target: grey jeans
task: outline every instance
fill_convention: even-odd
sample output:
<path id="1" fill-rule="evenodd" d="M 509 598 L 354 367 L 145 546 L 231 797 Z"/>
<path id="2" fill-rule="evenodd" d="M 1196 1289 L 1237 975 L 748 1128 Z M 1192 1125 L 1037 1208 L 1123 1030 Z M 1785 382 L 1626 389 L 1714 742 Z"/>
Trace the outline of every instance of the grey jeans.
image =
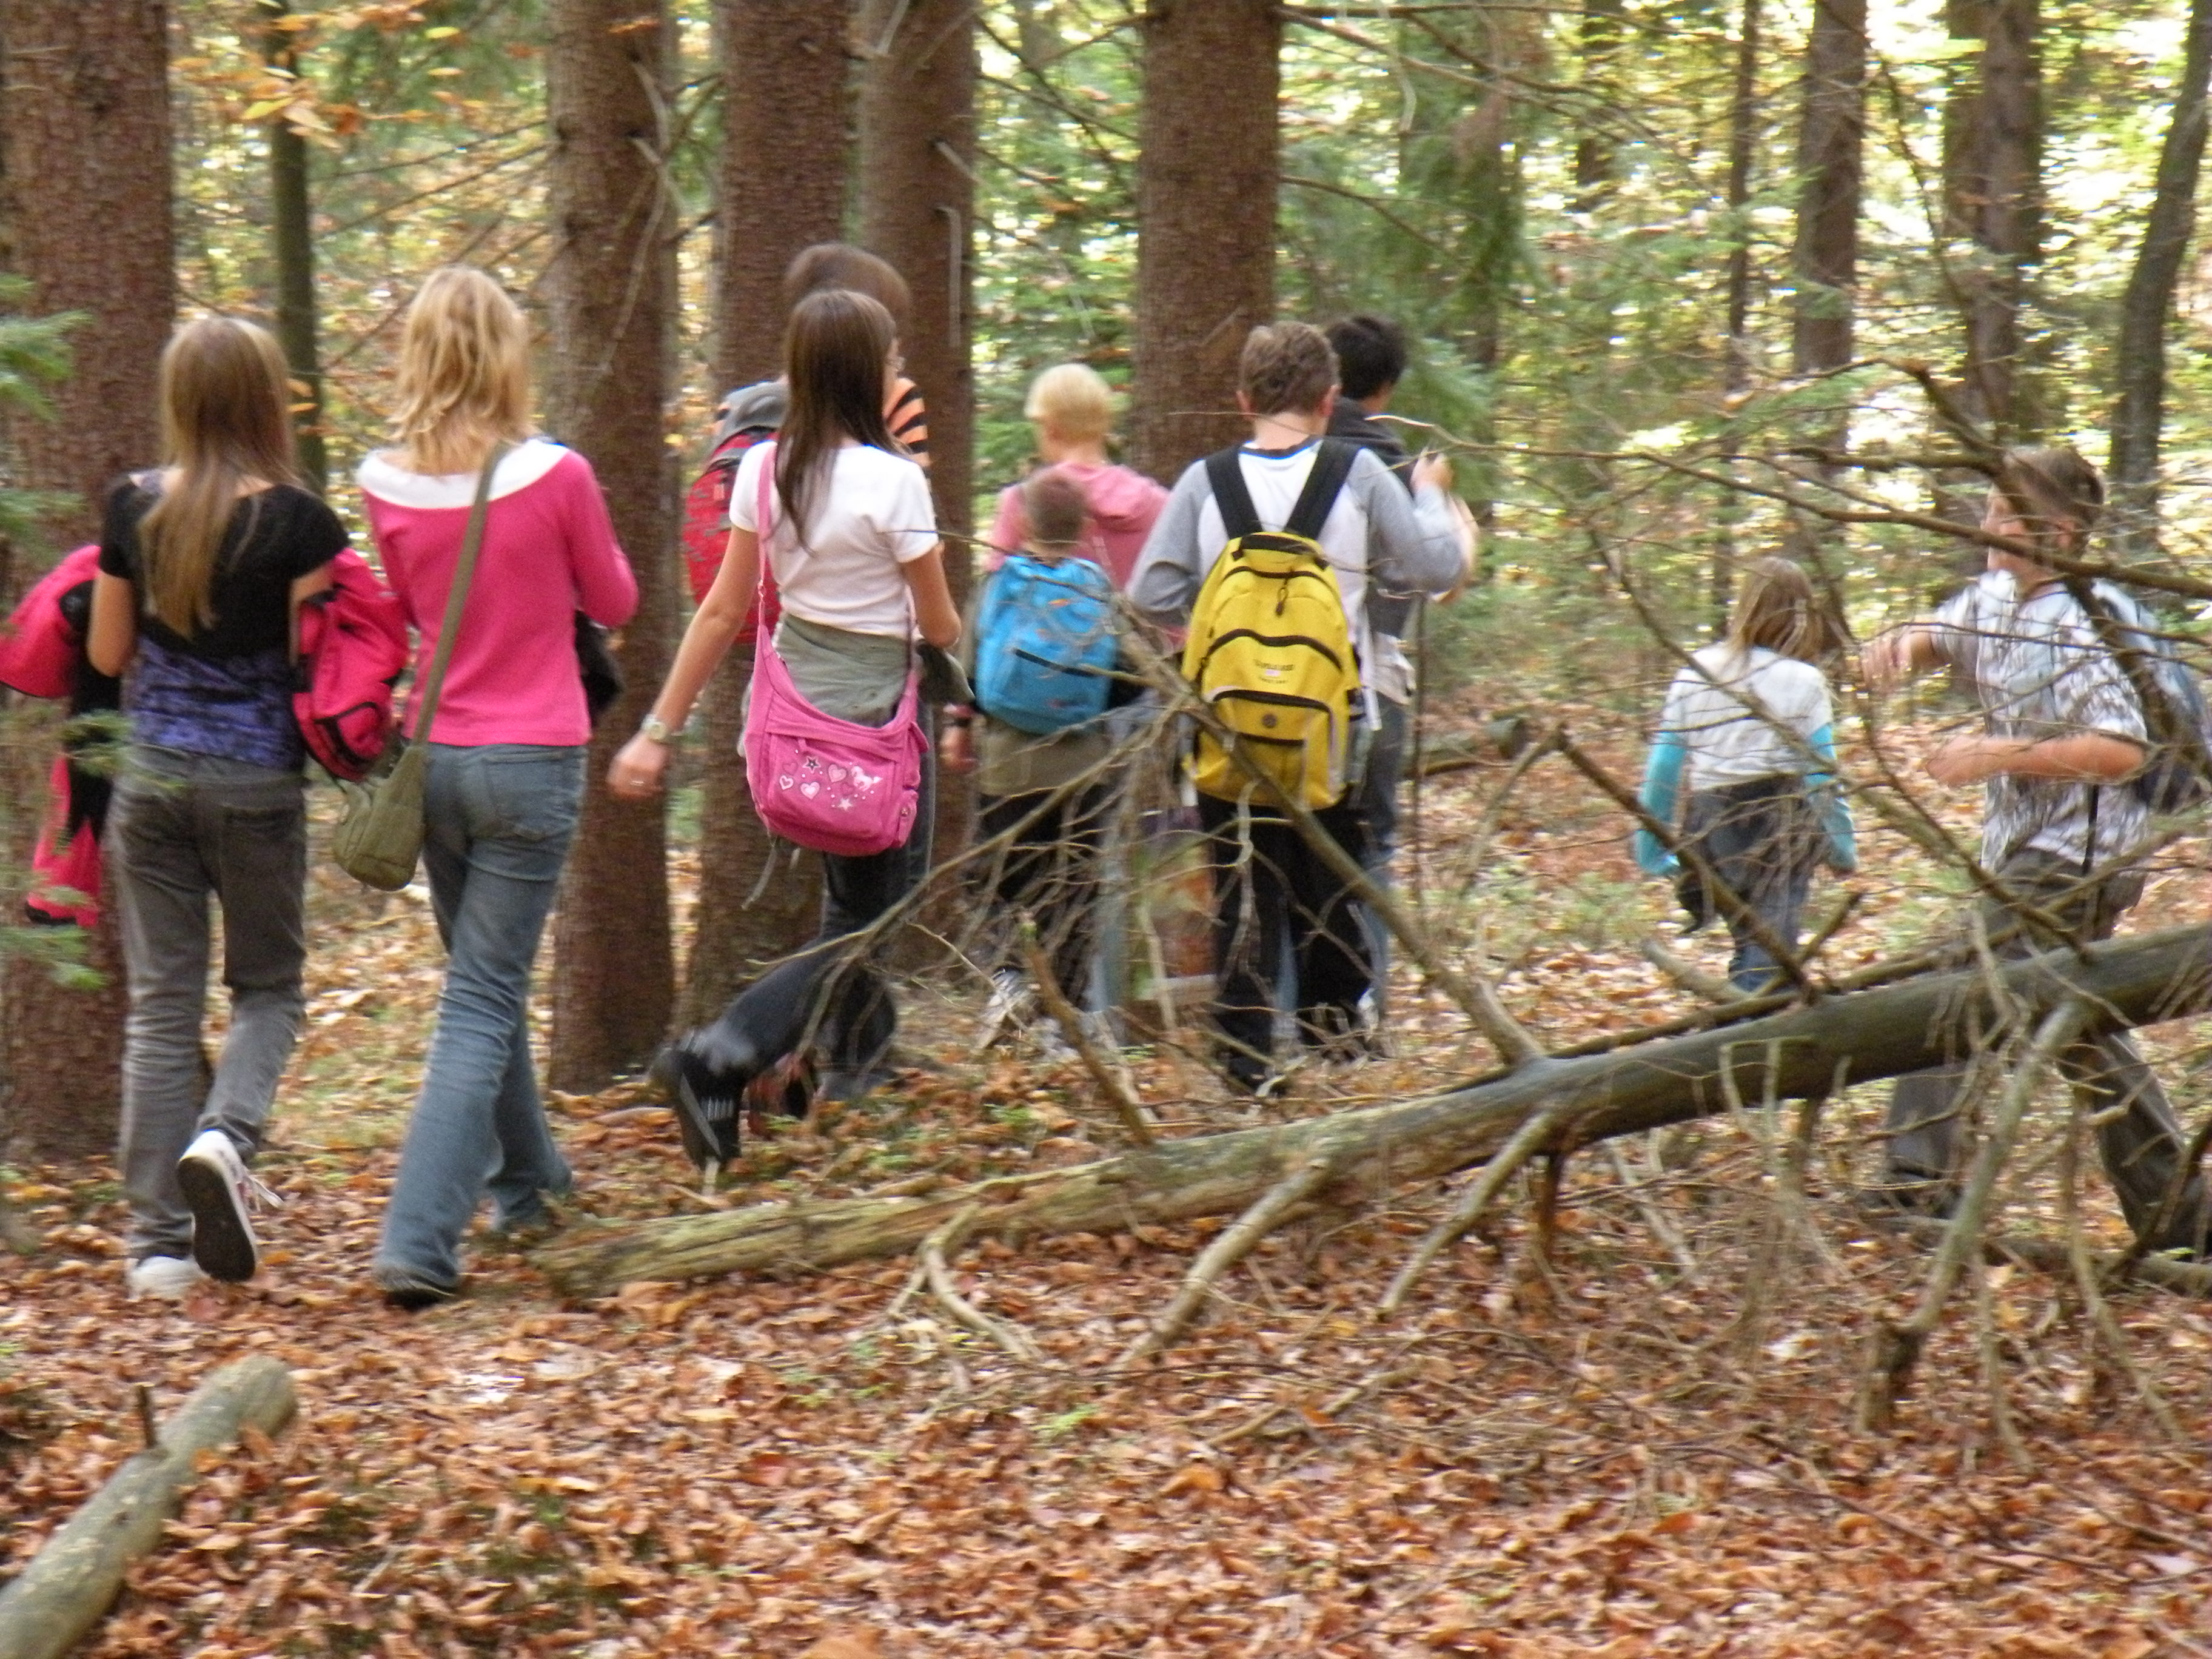
<path id="1" fill-rule="evenodd" d="M 305 829 L 303 776 L 238 761 L 140 747 L 129 750 L 111 817 L 112 862 L 130 997 L 124 1061 L 124 1107 L 119 1158 L 131 1212 L 130 1257 L 188 1255 L 193 1226 L 176 1181 L 176 1163 L 200 1131 L 222 1129 L 249 1161 L 258 1149 L 276 1088 L 295 1043 L 303 1011 Z M 222 905 L 223 978 L 231 1002 L 229 1030 L 210 1074 L 202 1046 L 210 963 L 211 895 Z"/>
<path id="2" fill-rule="evenodd" d="M 501 1227 L 527 1222 L 542 1207 L 541 1194 L 565 1194 L 573 1178 L 544 1117 L 528 1040 L 527 1013 L 532 964 L 580 813 L 585 751 L 581 746 L 432 744 L 427 777 L 425 860 L 437 924 L 450 956 L 420 1097 L 409 1125 L 377 1254 L 377 1267 L 412 1280 L 449 1290 L 459 1281 L 459 1239 L 488 1191 Z"/>
<path id="3" fill-rule="evenodd" d="M 2162 1088 L 2125 1033 L 2115 1032 L 2075 1043 L 2062 1052 L 2057 1063 L 2081 1105 L 2101 1119 L 2097 1133 L 2102 1162 L 2129 1224 L 2139 1233 L 2154 1220 L 2186 1140 Z M 1967 1068 L 1964 1060 L 1898 1079 L 1887 1114 L 1889 1182 L 1907 1194 L 1946 1194 L 1956 1179 L 1963 1148 L 1958 1107 Z M 2143 888 L 2140 873 L 2124 872 L 2084 885 L 2075 866 L 2055 855 L 2032 848 L 2014 854 L 1993 872 L 2003 884 L 2095 941 L 2107 938 Z M 2185 1247 L 2202 1254 L 2212 1212 L 2200 1173 L 2187 1184 L 2171 1223 L 2151 1243 L 2156 1249 Z M 1999 957 L 2017 960 L 2049 946 L 2021 934 L 1994 946 Z M 1984 898 L 1981 914 L 1992 933 L 2014 920 L 2010 910 Z"/>

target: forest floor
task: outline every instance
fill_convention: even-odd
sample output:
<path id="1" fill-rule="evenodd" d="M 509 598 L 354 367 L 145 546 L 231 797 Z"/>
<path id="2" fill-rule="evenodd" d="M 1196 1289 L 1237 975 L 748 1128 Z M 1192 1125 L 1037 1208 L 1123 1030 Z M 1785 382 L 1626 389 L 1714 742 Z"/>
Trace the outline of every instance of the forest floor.
<path id="1" fill-rule="evenodd" d="M 163 1411 L 224 1359 L 270 1352 L 295 1369 L 302 1413 L 291 1430 L 216 1462 L 86 1655 L 2003 1655 L 2117 1659 L 2212 1652 L 2212 1495 L 2204 1462 L 2212 1325 L 2200 1304 L 2136 1288 L 2114 1297 L 2134 1364 L 2191 1437 L 2166 1443 L 2137 1387 L 2094 1343 L 2071 1287 L 2027 1271 L 1991 1271 L 1984 1318 L 1962 1290 L 1888 1437 L 1856 1431 L 1850 1405 L 1872 1320 L 1916 1294 L 1927 1256 L 1861 1211 L 1883 1091 L 1862 1089 L 1831 1104 L 1812 1179 L 1812 1232 L 1776 1243 L 1765 1115 L 1753 1111 L 1578 1158 L 1567 1176 L 1553 1259 L 1531 1258 L 1522 1205 L 1443 1258 L 1395 1322 L 1369 1316 L 1439 1194 L 1402 1192 L 1390 1209 L 1279 1235 L 1224 1281 L 1214 1317 L 1152 1369 L 1110 1376 L 1105 1368 L 1170 1295 L 1210 1225 L 977 1246 L 955 1265 L 969 1298 L 1030 1332 L 1043 1358 L 1029 1365 L 955 1331 L 895 1261 L 798 1279 L 642 1285 L 580 1305 L 553 1297 L 524 1258 L 480 1239 L 467 1297 L 414 1318 L 383 1308 L 366 1273 L 431 1014 L 441 958 L 420 898 L 376 904 L 319 870 L 310 1024 L 260 1171 L 287 1202 L 267 1218 L 261 1278 L 173 1305 L 125 1300 L 113 1170 L 82 1165 L 7 1172 L 42 1249 L 9 1273 L 0 1336 L 0 1444 L 8 1565 L 19 1564 L 137 1445 L 133 1385 L 150 1384 Z M 1619 819 L 1564 767 L 1546 763 L 1512 799 L 1485 887 L 1468 898 L 1452 862 L 1504 769 L 1490 764 L 1431 781 L 1422 797 L 1427 863 L 1402 878 L 1447 937 L 1481 939 L 1510 1005 L 1552 1044 L 1686 1011 L 1691 1000 L 1638 954 L 1666 896 L 1633 877 Z M 754 1140 L 714 1203 L 858 1191 L 926 1170 L 964 1176 L 1082 1158 L 1115 1140 L 1077 1066 L 965 1050 L 977 996 L 937 983 L 907 988 L 904 1029 L 920 1066 L 878 1100 Z M 1298 1077 L 1284 1101 L 1234 1104 L 1169 1046 L 1140 1053 L 1135 1076 L 1176 1133 L 1432 1089 L 1489 1066 L 1454 1014 L 1399 975 L 1395 1060 Z M 696 1212 L 703 1203 L 665 1113 L 629 1086 L 554 1105 L 592 1209 L 611 1217 Z M 1865 836 L 1868 898 L 1827 952 L 1838 968 L 1872 960 L 1934 924 L 1947 890 L 1891 836 Z M 2040 1103 L 2008 1224 L 2049 1226 L 2062 1096 Z M 2148 1034 L 2185 1114 L 2204 1110 L 2191 1022 Z M 2205 877 L 2177 866 L 2136 913 L 2144 928 L 2206 913 Z M 2106 1188 L 2090 1185 L 2098 1242 L 2121 1237 Z M 2027 1459 L 2009 1459 L 1992 1425 L 2001 1398 Z M 1710 970 L 1725 954 L 1711 935 L 1677 947 Z M 1632 773 L 1628 738 L 1597 745 Z"/>

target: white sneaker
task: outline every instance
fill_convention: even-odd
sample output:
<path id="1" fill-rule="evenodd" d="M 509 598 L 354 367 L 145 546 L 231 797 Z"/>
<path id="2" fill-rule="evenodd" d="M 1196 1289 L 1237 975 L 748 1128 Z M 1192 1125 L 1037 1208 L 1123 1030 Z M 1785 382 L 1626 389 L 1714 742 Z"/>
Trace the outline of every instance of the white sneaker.
<path id="1" fill-rule="evenodd" d="M 131 1262 L 126 1269 L 126 1289 L 131 1298 L 150 1297 L 180 1301 L 206 1275 L 194 1261 L 174 1256 L 152 1255 Z"/>
<path id="2" fill-rule="evenodd" d="M 1011 1037 L 1027 1023 L 1036 996 L 1024 975 L 1017 969 L 1007 967 L 994 970 L 992 975 L 993 988 L 980 1023 L 972 1051 L 979 1054 L 1001 1041 Z"/>
<path id="3" fill-rule="evenodd" d="M 258 1267 L 258 1243 L 251 1220 L 251 1210 L 263 1203 L 280 1207 L 283 1200 L 250 1173 L 230 1138 L 219 1129 L 202 1131 L 180 1159 L 177 1171 L 181 1192 L 194 1217 L 193 1256 L 201 1268 L 217 1279 L 237 1284 L 252 1279 Z"/>

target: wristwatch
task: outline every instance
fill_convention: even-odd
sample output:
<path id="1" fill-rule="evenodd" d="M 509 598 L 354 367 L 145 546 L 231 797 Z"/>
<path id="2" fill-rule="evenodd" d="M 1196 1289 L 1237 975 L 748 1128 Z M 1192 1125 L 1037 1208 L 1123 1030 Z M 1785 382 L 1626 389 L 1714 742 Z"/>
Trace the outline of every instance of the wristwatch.
<path id="1" fill-rule="evenodd" d="M 639 735 L 656 744 L 665 746 L 681 738 L 684 734 L 684 728 L 680 727 L 672 731 L 657 714 L 648 713 L 639 727 Z"/>

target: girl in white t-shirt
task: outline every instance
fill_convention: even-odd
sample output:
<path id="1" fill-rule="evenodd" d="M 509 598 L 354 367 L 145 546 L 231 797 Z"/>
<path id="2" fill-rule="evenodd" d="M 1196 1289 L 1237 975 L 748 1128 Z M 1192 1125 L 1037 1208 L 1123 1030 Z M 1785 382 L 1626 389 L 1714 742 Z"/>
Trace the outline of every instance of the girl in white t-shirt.
<path id="1" fill-rule="evenodd" d="M 757 522 L 762 467 L 774 456 L 772 527 L 765 545 L 784 610 L 772 643 L 800 694 L 823 713 L 861 724 L 884 726 L 900 705 L 917 641 L 947 648 L 960 637 L 925 475 L 885 424 L 886 392 L 901 374 L 891 315 L 873 298 L 836 289 L 810 295 L 793 309 L 784 344 L 789 405 L 776 442 L 748 449 L 732 488 L 729 544 L 720 571 L 687 630 L 668 678 L 642 727 L 612 762 L 608 787 L 622 799 L 647 799 L 662 787 L 671 744 L 753 607 L 763 549 Z M 786 1087 L 817 1036 L 829 1060 L 821 1092 L 831 1099 L 852 1098 L 877 1083 L 896 1022 L 887 988 L 847 939 L 877 921 L 918 885 L 928 866 L 934 775 L 925 762 L 919 811 L 907 844 L 862 858 L 824 854 L 825 908 L 816 942 L 747 989 L 714 1024 L 675 1043 L 659 1069 L 674 1095 L 687 1146 L 701 1164 L 726 1161 L 735 1148 L 738 1097 L 770 1073 Z"/>
<path id="2" fill-rule="evenodd" d="M 1791 560 L 1769 556 L 1750 562 L 1723 640 L 1698 650 L 1670 685 L 1643 783 L 1642 805 L 1660 823 L 1674 827 L 1686 765 L 1689 795 L 1679 832 L 1784 944 L 1794 948 L 1814 866 L 1824 860 L 1840 873 L 1856 868 L 1852 820 L 1832 778 L 1835 763 L 1830 693 L 1826 676 L 1811 660 L 1825 634 L 1807 573 Z M 1776 963 L 1747 925 L 1705 891 L 1702 878 L 1648 830 L 1637 830 L 1635 854 L 1645 874 L 1674 878 L 1694 931 L 1717 914 L 1726 915 L 1735 942 L 1729 977 L 1739 991 L 1755 994 L 1773 977 Z"/>

